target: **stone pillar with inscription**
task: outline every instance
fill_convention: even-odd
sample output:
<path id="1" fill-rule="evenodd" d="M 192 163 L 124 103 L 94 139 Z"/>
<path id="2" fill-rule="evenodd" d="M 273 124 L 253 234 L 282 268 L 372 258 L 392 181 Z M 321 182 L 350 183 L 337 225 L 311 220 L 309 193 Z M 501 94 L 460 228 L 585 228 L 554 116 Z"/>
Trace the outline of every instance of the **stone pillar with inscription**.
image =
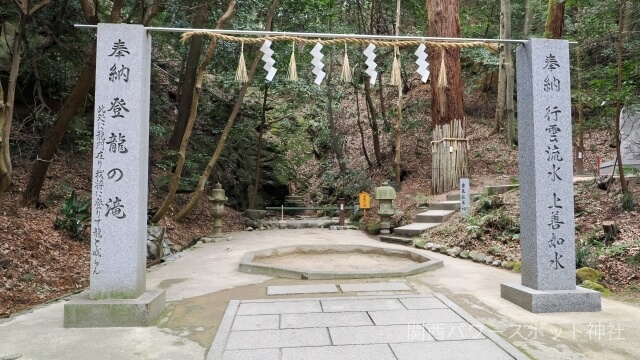
<path id="1" fill-rule="evenodd" d="M 166 294 L 160 290 L 146 290 L 146 243 L 148 176 L 148 143 L 151 48 L 151 39 L 144 27 L 140 25 L 110 24 L 99 24 L 97 32 L 97 50 L 95 94 L 92 213 L 91 226 L 90 291 L 65 304 L 64 327 L 115 327 L 152 325 L 164 307 Z"/>
<path id="2" fill-rule="evenodd" d="M 520 210 L 522 279 L 520 284 L 501 284 L 502 297 L 534 313 L 599 311 L 601 307 L 600 293 L 576 286 L 575 263 L 575 234 L 573 181 L 569 46 L 567 41 L 561 40 L 532 39 L 516 50 L 517 62 L 518 127 L 520 198 Z"/>
<path id="3" fill-rule="evenodd" d="M 460 178 L 460 213 L 462 216 L 466 216 L 470 215 L 471 211 L 471 194 L 469 178 Z"/>

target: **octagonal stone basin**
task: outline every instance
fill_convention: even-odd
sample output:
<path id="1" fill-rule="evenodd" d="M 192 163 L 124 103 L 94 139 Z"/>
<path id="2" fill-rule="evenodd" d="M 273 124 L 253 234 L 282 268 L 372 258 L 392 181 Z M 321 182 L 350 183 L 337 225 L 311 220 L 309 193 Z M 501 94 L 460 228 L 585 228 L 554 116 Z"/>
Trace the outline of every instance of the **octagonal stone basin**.
<path id="1" fill-rule="evenodd" d="M 294 245 L 248 252 L 243 256 L 239 265 L 239 270 L 243 272 L 295 279 L 349 279 L 395 277 L 403 277 L 432 270 L 444 266 L 442 261 L 414 251 L 402 249 L 392 249 L 380 247 L 356 245 Z M 363 265 L 359 267 L 354 264 L 359 263 Z"/>

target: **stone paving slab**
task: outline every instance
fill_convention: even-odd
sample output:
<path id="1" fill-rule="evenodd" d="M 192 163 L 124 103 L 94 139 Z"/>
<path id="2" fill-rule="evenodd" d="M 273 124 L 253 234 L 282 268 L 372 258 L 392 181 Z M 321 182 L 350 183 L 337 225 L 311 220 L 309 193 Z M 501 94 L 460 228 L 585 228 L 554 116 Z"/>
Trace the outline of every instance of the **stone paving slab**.
<path id="1" fill-rule="evenodd" d="M 260 330 L 279 329 L 280 316 L 276 315 L 254 315 L 252 316 L 236 316 L 233 323 L 232 331 Z"/>
<path id="2" fill-rule="evenodd" d="M 453 341 L 441 342 L 437 341 L 429 342 L 422 342 L 395 344 L 389 344 L 398 360 L 435 359 L 460 360 L 466 360 L 470 359 L 477 360 L 491 360 L 514 359 L 511 355 L 505 352 L 493 342 L 489 340 L 469 340 L 465 341 Z"/>
<path id="3" fill-rule="evenodd" d="M 466 322 L 461 323 L 446 323 L 424 324 L 425 328 L 434 339 L 441 341 L 468 340 L 473 340 L 486 339 L 486 337 L 482 334 L 481 329 L 474 326 Z"/>
<path id="4" fill-rule="evenodd" d="M 432 324 L 452 322 L 464 322 L 464 319 L 450 309 L 445 309 L 410 310 L 380 311 L 370 311 L 369 314 L 376 325 L 423 324 Z"/>
<path id="5" fill-rule="evenodd" d="M 267 295 L 289 295 L 298 294 L 331 293 L 338 293 L 339 291 L 335 284 L 314 284 L 310 285 L 300 285 L 278 286 L 267 286 Z"/>
<path id="6" fill-rule="evenodd" d="M 528 359 L 525 355 L 441 294 L 425 295 L 409 295 L 405 294 L 368 297 L 347 297 L 337 298 L 269 300 L 231 300 L 207 356 L 206 360 L 317 360 L 345 359 L 354 360 L 409 360 L 429 358 L 438 359 Z M 270 329 L 278 318 L 278 328 Z"/>
<path id="7" fill-rule="evenodd" d="M 262 349 L 292 347 L 309 346 L 322 346 L 331 345 L 331 340 L 328 332 L 326 328 L 309 328 L 305 329 L 291 329 L 269 330 L 247 331 L 231 331 L 225 347 L 230 350 L 251 349 Z"/>
<path id="8" fill-rule="evenodd" d="M 339 312 L 362 311 L 400 310 L 405 310 L 405 308 L 398 299 L 390 298 L 392 299 L 351 299 L 329 300 L 321 300 L 322 306 L 324 312 Z"/>
<path id="9" fill-rule="evenodd" d="M 364 326 L 344 327 L 328 328 L 334 345 L 370 344 L 389 343 L 417 342 L 426 341 L 436 341 L 429 333 L 425 333 L 424 336 L 411 336 L 411 330 L 413 329 L 405 324 L 400 325 L 380 326 Z"/>
<path id="10" fill-rule="evenodd" d="M 282 360 L 347 360 L 397 360 L 393 354 L 389 346 L 385 344 L 374 344 L 370 345 L 349 345 L 343 346 L 311 347 L 287 348 L 282 350 Z"/>
<path id="11" fill-rule="evenodd" d="M 250 315 L 273 314 L 296 313 L 321 312 L 320 302 L 316 300 L 310 300 L 308 301 L 285 301 L 277 302 L 255 303 L 241 303 L 237 313 L 239 315 Z"/>
<path id="12" fill-rule="evenodd" d="M 257 350 L 229 350 L 224 353 L 222 360 L 280 360 L 280 349 L 259 349 Z"/>
<path id="13" fill-rule="evenodd" d="M 367 326 L 374 325 L 366 312 L 342 312 L 340 313 L 320 313 L 298 314 L 282 314 L 280 318 L 280 328 L 298 328 L 321 327 L 361 326 Z"/>
<path id="14" fill-rule="evenodd" d="M 412 310 L 437 309 L 435 308 L 448 308 L 443 302 L 438 299 L 434 297 L 421 297 L 419 298 L 399 298 L 400 301 L 407 309 Z"/>
<path id="15" fill-rule="evenodd" d="M 357 283 L 339 284 L 340 288 L 343 292 L 358 292 L 381 291 L 409 291 L 413 290 L 407 283 L 403 282 L 381 282 L 379 283 Z"/>

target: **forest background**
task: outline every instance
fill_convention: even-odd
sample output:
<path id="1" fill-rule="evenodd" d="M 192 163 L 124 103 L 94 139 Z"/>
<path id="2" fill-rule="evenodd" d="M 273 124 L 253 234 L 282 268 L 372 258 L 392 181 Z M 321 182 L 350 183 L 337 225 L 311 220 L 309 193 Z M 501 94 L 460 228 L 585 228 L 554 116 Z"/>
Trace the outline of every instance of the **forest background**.
<path id="1" fill-rule="evenodd" d="M 376 0 L 259 1 L 255 0 L 184 1 L 2 0 L 0 10 L 0 267 L 3 289 L 1 315 L 85 286 L 88 273 L 88 215 L 82 207 L 90 197 L 95 63 L 95 31 L 78 29 L 73 25 L 118 22 L 153 26 L 360 34 L 428 36 L 435 31 L 433 24 L 441 9 L 457 10 L 459 36 L 469 38 L 505 38 L 552 37 L 578 41 L 571 48 L 574 145 L 585 153 L 585 169 L 594 170 L 596 155 L 608 160 L 615 158 L 620 110 L 632 108 L 640 102 L 640 5 L 637 1 L 553 0 L 494 1 L 462 0 L 403 0 L 399 2 Z M 211 230 L 206 195 L 213 184 L 220 182 L 226 191 L 230 215 L 226 230 L 245 228 L 235 211 L 281 205 L 290 180 L 297 180 L 308 204 L 330 203 L 343 196 L 352 203 L 360 191 L 371 191 L 384 180 L 391 180 L 400 192 L 397 205 L 405 211 L 394 219 L 397 224 L 406 223 L 425 200 L 432 196 L 431 145 L 434 127 L 435 79 L 441 66 L 439 52 L 431 51 L 432 83 L 424 85 L 415 71 L 413 48 L 400 50 L 400 84 L 391 84 L 395 51 L 390 48 L 378 48 L 379 83 L 372 87 L 364 74 L 363 46 L 326 46 L 323 50 L 327 77 L 321 87 L 313 83 L 310 47 L 277 41 L 272 47 L 279 72 L 271 83 L 266 81 L 257 46 L 195 37 L 183 43 L 177 33 L 153 33 L 150 135 L 150 222 L 165 225 L 181 247 Z M 497 52 L 483 47 L 460 51 L 460 86 L 449 90 L 460 95 L 467 133 L 473 145 L 468 150 L 468 174 L 479 185 L 484 181 L 517 178 L 517 114 L 513 103 L 512 47 L 500 47 Z M 630 224 L 634 218 L 633 203 L 637 186 L 623 181 L 616 197 L 606 197 L 612 214 L 627 210 Z M 638 254 L 638 232 L 629 224 L 625 230 L 630 244 L 624 251 L 628 259 Z M 246 57 L 250 82 L 235 81 L 241 49 Z M 291 50 L 295 50 L 298 78 L 294 82 L 287 78 Z M 350 60 L 352 79 L 342 78 L 345 52 Z M 458 61 L 449 54 L 446 67 L 455 72 L 449 61 Z M 637 280 L 637 276 L 624 281 L 625 286 Z"/>

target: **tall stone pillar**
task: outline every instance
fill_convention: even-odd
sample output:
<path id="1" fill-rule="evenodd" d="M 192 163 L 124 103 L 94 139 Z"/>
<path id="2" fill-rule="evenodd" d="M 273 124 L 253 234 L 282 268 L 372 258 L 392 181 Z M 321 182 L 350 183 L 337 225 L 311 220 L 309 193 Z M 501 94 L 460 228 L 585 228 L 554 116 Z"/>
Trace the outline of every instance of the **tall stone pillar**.
<path id="1" fill-rule="evenodd" d="M 148 144 L 151 48 L 151 39 L 142 25 L 99 24 L 97 32 L 97 54 L 95 92 L 91 242 L 90 292 L 65 305 L 65 327 L 149 326 L 153 323 L 164 307 L 166 293 L 158 290 L 146 291 L 146 244 L 148 177 Z"/>
<path id="2" fill-rule="evenodd" d="M 520 197 L 520 210 L 522 277 L 521 284 L 501 284 L 502 297 L 534 313 L 592 311 L 601 310 L 600 293 L 576 286 L 575 267 L 575 232 L 573 186 L 573 172 L 569 48 L 567 40 L 532 39 L 516 50 L 517 62 L 518 129 Z"/>

